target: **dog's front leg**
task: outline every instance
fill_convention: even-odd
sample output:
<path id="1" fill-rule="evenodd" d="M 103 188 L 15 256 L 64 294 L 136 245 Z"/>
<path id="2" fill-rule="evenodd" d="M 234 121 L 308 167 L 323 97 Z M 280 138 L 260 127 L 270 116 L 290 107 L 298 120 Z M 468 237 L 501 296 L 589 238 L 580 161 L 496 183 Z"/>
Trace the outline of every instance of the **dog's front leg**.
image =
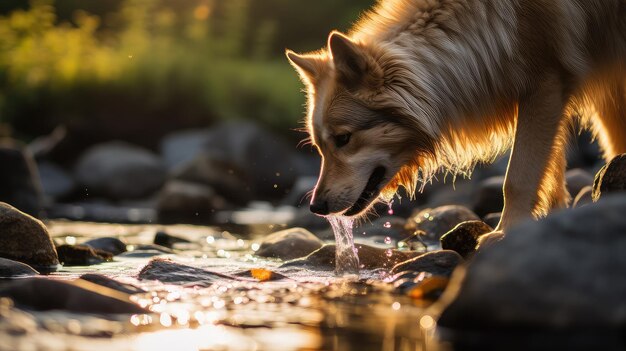
<path id="1" fill-rule="evenodd" d="M 547 213 L 548 208 L 542 208 L 548 203 L 555 203 L 554 199 L 540 199 L 540 195 L 547 197 L 560 197 L 561 195 L 553 193 L 562 189 L 562 163 L 558 160 L 563 157 L 560 142 L 556 137 L 562 127 L 566 97 L 563 84 L 556 76 L 550 76 L 537 85 L 532 92 L 520 99 L 514 145 L 511 154 L 503 189 L 505 201 L 501 220 L 495 231 L 504 232 L 519 221 L 530 217 L 535 213 Z"/>

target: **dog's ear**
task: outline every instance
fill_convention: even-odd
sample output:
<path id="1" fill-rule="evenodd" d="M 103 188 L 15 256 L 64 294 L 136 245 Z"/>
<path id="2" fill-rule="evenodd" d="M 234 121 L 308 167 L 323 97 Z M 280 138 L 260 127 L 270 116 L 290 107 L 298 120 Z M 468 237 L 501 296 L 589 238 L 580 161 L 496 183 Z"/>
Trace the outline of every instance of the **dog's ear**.
<path id="1" fill-rule="evenodd" d="M 313 55 L 301 55 L 287 49 L 285 53 L 292 66 L 299 72 L 302 77 L 307 79 L 310 81 L 314 80 L 319 74 L 317 64 L 317 58 Z"/>
<path id="2" fill-rule="evenodd" d="M 332 59 L 340 81 L 350 87 L 356 87 L 364 84 L 373 85 L 377 80 L 378 70 L 373 58 L 362 48 L 350 38 L 340 32 L 334 31 L 329 35 L 328 42 L 328 48 L 332 56 Z"/>

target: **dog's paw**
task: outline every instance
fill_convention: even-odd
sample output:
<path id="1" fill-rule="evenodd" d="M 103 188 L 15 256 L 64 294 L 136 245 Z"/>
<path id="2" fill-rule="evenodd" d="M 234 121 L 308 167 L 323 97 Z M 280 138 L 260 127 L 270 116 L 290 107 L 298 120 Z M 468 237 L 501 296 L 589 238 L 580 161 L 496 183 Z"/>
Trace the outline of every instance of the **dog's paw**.
<path id="1" fill-rule="evenodd" d="M 482 235 L 478 238 L 478 243 L 476 247 L 476 251 L 479 251 L 492 246 L 503 239 L 505 235 L 503 231 L 494 231 L 489 233 Z"/>

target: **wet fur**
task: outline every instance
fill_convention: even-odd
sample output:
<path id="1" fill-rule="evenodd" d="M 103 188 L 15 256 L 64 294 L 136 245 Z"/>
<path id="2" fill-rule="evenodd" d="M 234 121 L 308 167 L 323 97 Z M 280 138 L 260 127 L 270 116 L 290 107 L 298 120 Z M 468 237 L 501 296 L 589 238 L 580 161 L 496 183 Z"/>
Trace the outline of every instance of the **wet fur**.
<path id="1" fill-rule="evenodd" d="M 307 125 L 313 141 L 323 156 L 322 170 L 314 196 L 334 202 L 331 211 L 345 208 L 363 186 L 366 173 L 358 168 L 372 167 L 373 163 L 387 162 L 394 174 L 388 178 L 381 196 L 389 198 L 400 185 L 412 192 L 439 171 L 468 174 L 478 162 L 489 162 L 513 146 L 505 183 L 505 207 L 499 229 L 503 230 L 525 217 L 546 215 L 551 208 L 566 206 L 570 198 L 564 186 L 565 149 L 574 119 L 597 135 L 607 159 L 626 150 L 626 0 L 385 0 L 367 13 L 348 35 L 332 32 L 326 49 L 305 55 L 286 53 L 308 88 Z M 346 131 L 353 131 L 352 152 L 333 147 L 331 137 Z M 359 162 L 349 159 L 359 154 Z"/>

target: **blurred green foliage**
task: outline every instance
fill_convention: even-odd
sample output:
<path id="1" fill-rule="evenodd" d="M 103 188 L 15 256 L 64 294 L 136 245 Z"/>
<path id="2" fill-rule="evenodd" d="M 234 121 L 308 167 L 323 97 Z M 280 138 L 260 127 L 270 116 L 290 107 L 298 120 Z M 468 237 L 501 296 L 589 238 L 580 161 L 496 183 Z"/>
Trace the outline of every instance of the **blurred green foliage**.
<path id="1" fill-rule="evenodd" d="M 124 139 L 153 147 L 161 136 L 175 129 L 205 126 L 218 120 L 237 118 L 256 119 L 285 134 L 297 126 L 303 114 L 302 86 L 283 55 L 284 47 L 305 51 L 321 48 L 330 29 L 345 29 L 374 1 L 356 0 L 307 2 L 288 0 L 104 0 L 94 1 L 72 0 L 33 0 L 29 2 L 16 0 L 0 3 L 0 122 L 10 125 L 18 136 L 28 138 L 47 133 L 61 123 L 93 140 Z"/>

